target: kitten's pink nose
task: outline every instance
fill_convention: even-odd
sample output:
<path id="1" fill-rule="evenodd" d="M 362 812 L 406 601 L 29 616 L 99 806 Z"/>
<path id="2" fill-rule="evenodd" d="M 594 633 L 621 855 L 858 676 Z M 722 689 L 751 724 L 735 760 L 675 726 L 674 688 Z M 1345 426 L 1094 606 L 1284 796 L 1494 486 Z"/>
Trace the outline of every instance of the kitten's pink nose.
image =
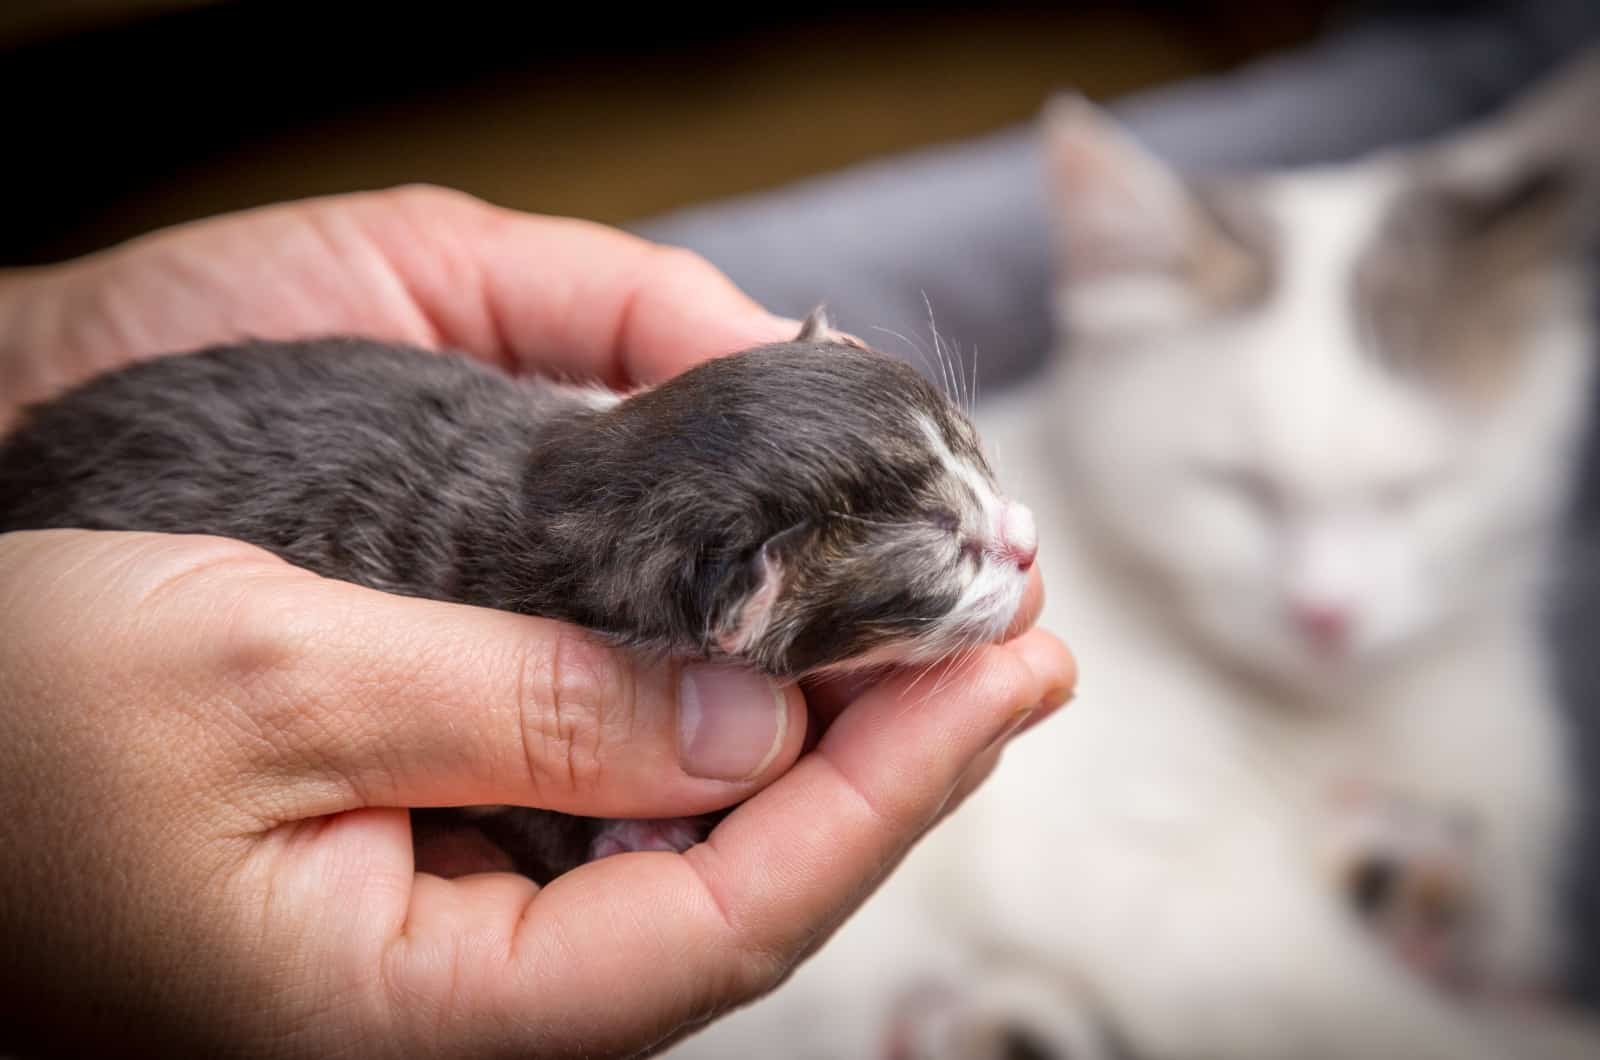
<path id="1" fill-rule="evenodd" d="M 1293 620 L 1302 634 L 1317 650 L 1329 653 L 1338 653 L 1344 649 L 1349 638 L 1352 625 L 1352 611 L 1343 605 L 1314 602 L 1298 602 L 1291 607 Z"/>
<path id="2" fill-rule="evenodd" d="M 1024 505 L 1011 500 L 1006 505 L 1001 515 L 998 537 L 1002 557 L 1016 564 L 1020 571 L 1027 571 L 1033 564 L 1037 554 L 1037 532 L 1031 511 Z"/>

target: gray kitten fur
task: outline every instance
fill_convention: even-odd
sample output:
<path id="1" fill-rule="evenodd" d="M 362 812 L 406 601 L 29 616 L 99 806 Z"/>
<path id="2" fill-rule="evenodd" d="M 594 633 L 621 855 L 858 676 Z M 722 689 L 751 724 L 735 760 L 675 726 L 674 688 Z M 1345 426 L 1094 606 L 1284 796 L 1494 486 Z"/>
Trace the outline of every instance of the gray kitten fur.
<path id="1" fill-rule="evenodd" d="M 949 514 L 966 500 L 930 448 L 924 424 L 934 422 L 949 448 L 987 471 L 969 423 L 911 368 L 887 356 L 818 336 L 825 324 L 810 321 L 797 340 L 714 360 L 614 404 L 574 388 L 515 378 L 465 358 L 351 338 L 247 343 L 139 362 L 32 409 L 0 449 L 0 531 L 60 527 L 216 534 L 251 542 L 319 574 L 397 593 L 563 619 L 646 651 L 684 658 L 716 658 L 765 579 L 782 579 L 759 637 L 740 649 L 740 658 L 781 679 L 845 662 L 885 644 L 916 641 L 946 615 L 959 592 Z M 506 822 L 522 870 L 545 879 L 582 860 L 592 830 L 531 810 Z"/>

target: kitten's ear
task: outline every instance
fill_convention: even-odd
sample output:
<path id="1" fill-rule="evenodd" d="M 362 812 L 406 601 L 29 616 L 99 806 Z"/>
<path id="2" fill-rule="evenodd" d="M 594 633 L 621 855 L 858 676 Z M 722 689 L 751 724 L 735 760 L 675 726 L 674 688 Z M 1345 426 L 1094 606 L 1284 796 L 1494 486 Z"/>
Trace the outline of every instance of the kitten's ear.
<path id="1" fill-rule="evenodd" d="M 822 342 L 829 341 L 832 334 L 832 326 L 825 304 L 818 304 L 806 317 L 795 340 L 797 342 Z"/>
<path id="2" fill-rule="evenodd" d="M 838 344 L 866 350 L 866 345 L 854 337 L 835 329 L 825 305 L 820 304 L 809 313 L 794 341 Z"/>
<path id="3" fill-rule="evenodd" d="M 807 520 L 769 538 L 748 562 L 748 568 L 742 572 L 743 593 L 715 635 L 716 646 L 726 655 L 747 656 L 771 631 L 777 604 L 793 571 L 792 556 L 810 534 L 812 526 Z"/>

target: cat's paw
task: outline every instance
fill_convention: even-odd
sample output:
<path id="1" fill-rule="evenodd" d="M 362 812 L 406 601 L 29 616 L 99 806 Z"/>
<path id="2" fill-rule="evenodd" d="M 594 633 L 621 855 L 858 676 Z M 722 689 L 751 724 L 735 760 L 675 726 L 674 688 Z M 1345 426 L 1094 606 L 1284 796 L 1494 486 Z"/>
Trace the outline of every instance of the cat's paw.
<path id="1" fill-rule="evenodd" d="M 594 834 L 589 851 L 589 860 L 596 860 L 617 854 L 640 851 L 668 851 L 681 853 L 703 840 L 708 830 L 706 822 L 701 817 L 639 820 L 613 820 L 605 822 Z"/>
<path id="2" fill-rule="evenodd" d="M 1342 900 L 1401 963 L 1433 985 L 1459 993 L 1471 989 L 1474 977 L 1474 947 L 1478 913 L 1474 882 L 1475 831 L 1472 820 L 1454 810 L 1392 792 L 1365 788 L 1345 790 L 1338 797 L 1327 846 L 1330 869 Z"/>
<path id="3" fill-rule="evenodd" d="M 1092 1005 L 1056 978 L 1028 969 L 990 967 L 977 970 L 966 982 L 931 981 L 914 984 L 903 991 L 889 1018 L 882 1054 L 885 1060 L 1124 1060 L 1125 1054 L 1113 1047 L 1105 1026 Z"/>

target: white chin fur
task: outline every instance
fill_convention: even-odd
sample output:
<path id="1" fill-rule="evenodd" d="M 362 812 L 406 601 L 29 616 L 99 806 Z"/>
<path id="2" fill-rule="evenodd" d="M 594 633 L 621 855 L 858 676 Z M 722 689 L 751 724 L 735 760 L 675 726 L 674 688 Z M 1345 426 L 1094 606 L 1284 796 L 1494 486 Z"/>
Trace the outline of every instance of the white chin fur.
<path id="1" fill-rule="evenodd" d="M 936 635 L 949 628 L 960 639 L 968 639 L 981 630 L 989 632 L 991 639 L 1000 635 L 1012 620 L 1025 592 L 1029 578 L 1027 573 L 1004 562 L 986 562 L 965 589 Z"/>
<path id="2" fill-rule="evenodd" d="M 974 579 L 952 609 L 930 632 L 917 637 L 881 645 L 862 655 L 823 668 L 822 672 L 837 674 L 896 665 L 927 664 L 982 644 L 997 642 L 1013 620 L 1026 590 L 1028 579 L 1027 573 L 988 563 Z"/>

